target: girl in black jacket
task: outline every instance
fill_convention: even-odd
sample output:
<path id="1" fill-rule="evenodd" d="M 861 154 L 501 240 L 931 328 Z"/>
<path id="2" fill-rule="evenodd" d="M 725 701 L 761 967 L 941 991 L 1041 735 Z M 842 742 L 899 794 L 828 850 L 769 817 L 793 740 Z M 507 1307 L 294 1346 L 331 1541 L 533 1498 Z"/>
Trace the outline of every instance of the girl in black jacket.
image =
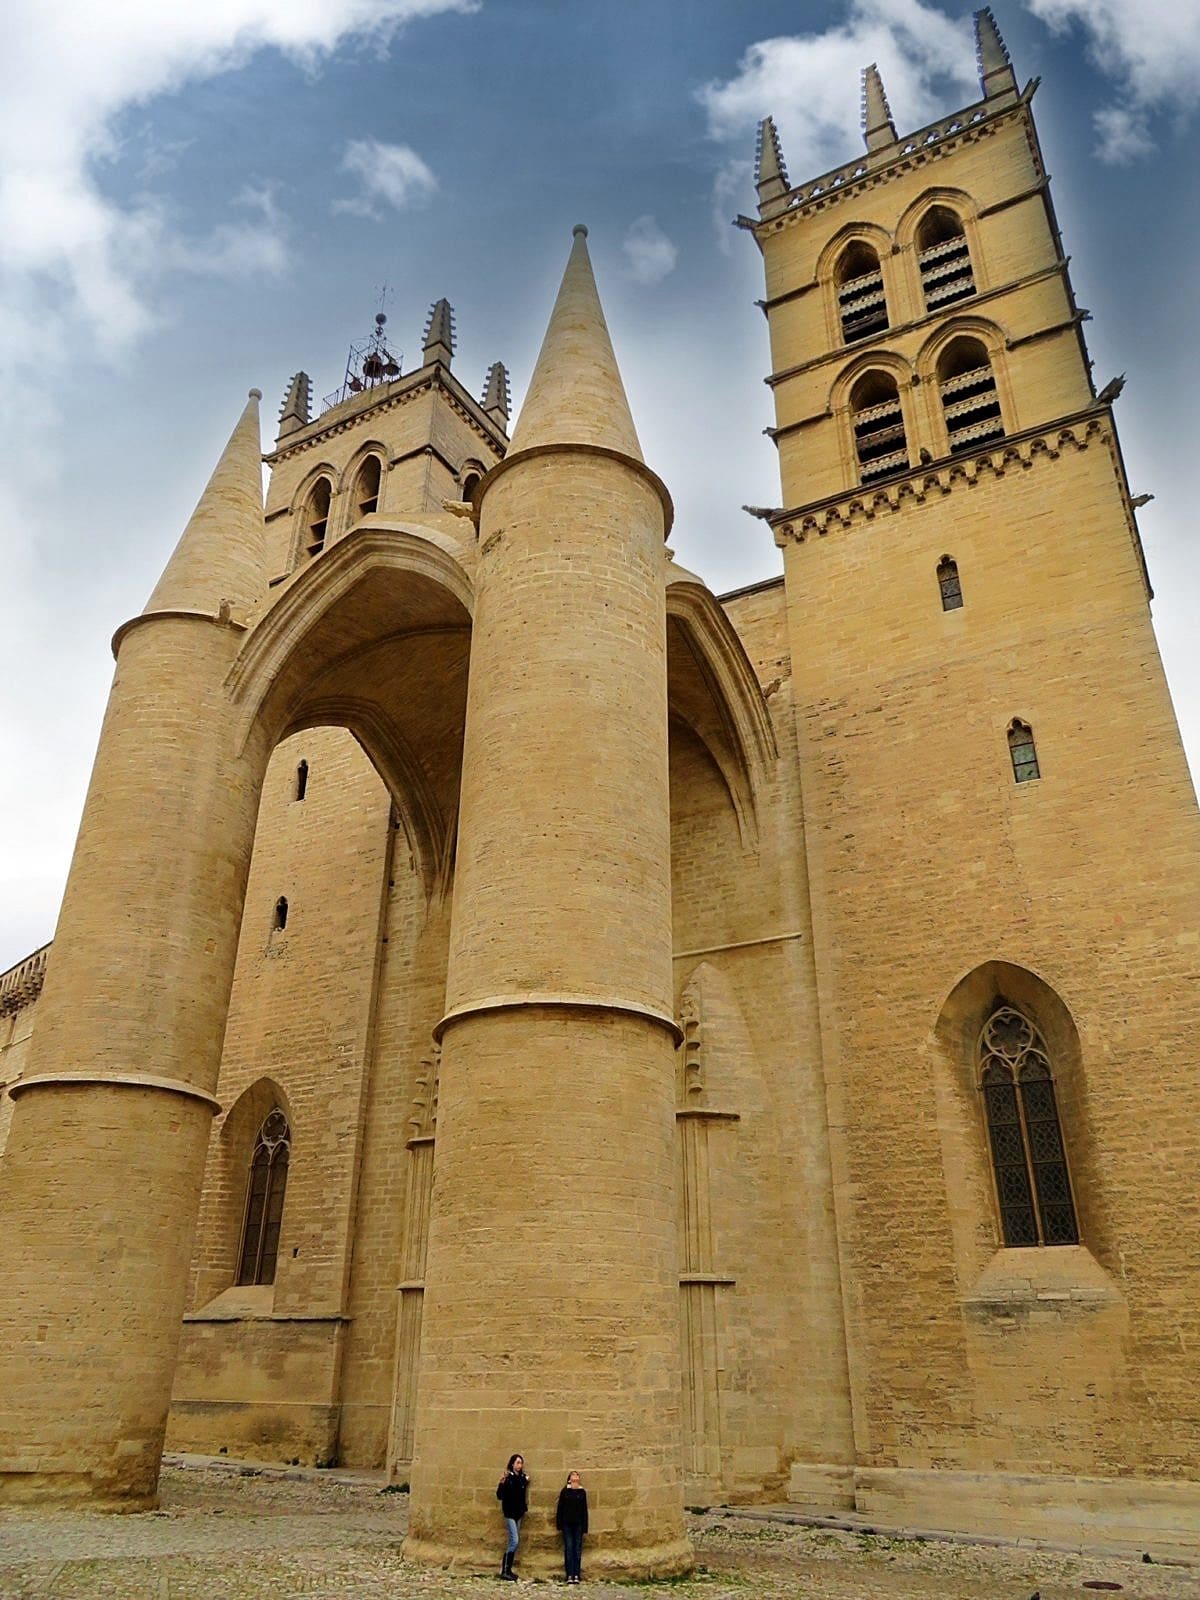
<path id="1" fill-rule="evenodd" d="M 523 1457 L 517 1453 L 510 1457 L 496 1490 L 496 1497 L 500 1501 L 508 1535 L 508 1542 L 502 1565 L 501 1579 L 516 1581 L 516 1575 L 512 1569 L 519 1542 L 519 1524 L 526 1512 L 528 1503 L 529 1478 L 525 1474 Z"/>
<path id="2" fill-rule="evenodd" d="M 556 1517 L 556 1526 L 562 1532 L 566 1581 L 578 1584 L 581 1580 L 581 1559 L 583 1538 L 588 1528 L 587 1492 L 582 1488 L 579 1472 L 571 1471 L 559 1496 Z"/>

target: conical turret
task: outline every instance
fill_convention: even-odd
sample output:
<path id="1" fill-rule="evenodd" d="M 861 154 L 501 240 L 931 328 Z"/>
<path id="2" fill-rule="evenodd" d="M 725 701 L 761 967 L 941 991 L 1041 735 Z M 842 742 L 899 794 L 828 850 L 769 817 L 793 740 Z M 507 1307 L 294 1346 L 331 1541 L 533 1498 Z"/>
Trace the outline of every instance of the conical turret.
<path id="1" fill-rule="evenodd" d="M 312 387 L 309 375 L 299 370 L 291 380 L 281 410 L 277 439 L 281 439 L 307 425 L 311 419 L 311 405 Z"/>
<path id="2" fill-rule="evenodd" d="M 586 243 L 587 229 L 581 224 L 574 228 L 574 243 L 529 386 L 513 435 L 510 454 L 548 444 L 579 443 L 612 449 L 642 462 L 642 455 L 596 287 Z"/>
<path id="3" fill-rule="evenodd" d="M 862 127 L 867 149 L 872 150 L 883 148 L 895 142 L 898 136 L 877 64 L 872 64 L 863 69 L 862 92 Z"/>
<path id="4" fill-rule="evenodd" d="M 1017 94 L 1018 88 L 1009 54 L 990 10 L 985 7 L 974 14 L 977 61 L 981 87 L 986 98 L 993 98 L 1008 93 Z"/>
<path id="5" fill-rule="evenodd" d="M 454 352 L 455 342 L 453 311 L 447 299 L 441 297 L 431 308 L 424 336 L 423 347 L 424 365 L 437 363 L 450 367 Z"/>
<path id="6" fill-rule="evenodd" d="M 507 430 L 511 407 L 509 379 L 506 367 L 502 362 L 494 362 L 488 370 L 482 401 L 482 409 L 502 429 Z"/>
<path id="7" fill-rule="evenodd" d="M 266 587 L 266 549 L 262 488 L 262 465 L 259 414 L 260 391 L 252 388 L 244 410 L 207 485 L 147 604 L 146 611 L 182 610 L 215 613 L 223 601 L 241 609 L 252 605 L 260 598 Z"/>
<path id="8" fill-rule="evenodd" d="M 768 116 L 759 123 L 757 142 L 755 176 L 756 187 L 761 208 L 784 196 L 790 187 L 785 163 L 777 130 L 772 117 Z"/>

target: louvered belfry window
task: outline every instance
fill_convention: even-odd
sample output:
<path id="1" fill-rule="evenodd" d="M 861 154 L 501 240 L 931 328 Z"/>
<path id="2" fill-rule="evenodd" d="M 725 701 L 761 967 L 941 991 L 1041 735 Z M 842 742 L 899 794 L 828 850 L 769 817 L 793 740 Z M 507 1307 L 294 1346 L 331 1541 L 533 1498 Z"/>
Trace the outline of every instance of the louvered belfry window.
<path id="1" fill-rule="evenodd" d="M 873 371 L 866 374 L 853 386 L 850 405 L 860 482 L 869 484 L 908 470 L 909 461 L 902 408 L 896 380 L 885 371 Z"/>
<path id="2" fill-rule="evenodd" d="M 963 597 L 959 572 L 957 564 L 951 556 L 947 555 L 940 560 L 936 570 L 943 611 L 948 611 L 963 607 Z"/>
<path id="3" fill-rule="evenodd" d="M 968 245 L 961 220 L 948 207 L 936 206 L 923 218 L 917 233 L 918 262 L 927 313 L 939 311 L 974 294 L 976 289 Z"/>
<path id="4" fill-rule="evenodd" d="M 1049 1056 L 1042 1036 L 1032 1022 L 1015 1008 L 1000 1002 L 988 1019 L 979 1038 L 980 1081 L 1004 1244 L 1010 1247 L 1078 1244 L 1079 1238 Z"/>
<path id="5" fill-rule="evenodd" d="M 286 1189 L 290 1151 L 290 1130 L 284 1113 L 276 1107 L 264 1121 L 259 1130 L 251 1160 L 237 1282 L 240 1286 L 274 1283 L 281 1221 Z"/>
<path id="6" fill-rule="evenodd" d="M 323 549 L 327 535 L 332 493 L 330 481 L 323 477 L 318 479 L 309 496 L 306 509 L 307 552 L 311 557 L 319 554 Z"/>
<path id="7" fill-rule="evenodd" d="M 963 337 L 953 341 L 939 360 L 937 370 L 939 389 L 947 430 L 950 453 L 957 454 L 1003 436 L 1004 427 L 994 373 L 985 346 L 977 339 Z"/>
<path id="8" fill-rule="evenodd" d="M 856 241 L 847 248 L 839 261 L 836 275 L 839 311 L 843 340 L 848 345 L 870 337 L 886 329 L 889 323 L 881 266 L 876 252 L 864 242 Z"/>

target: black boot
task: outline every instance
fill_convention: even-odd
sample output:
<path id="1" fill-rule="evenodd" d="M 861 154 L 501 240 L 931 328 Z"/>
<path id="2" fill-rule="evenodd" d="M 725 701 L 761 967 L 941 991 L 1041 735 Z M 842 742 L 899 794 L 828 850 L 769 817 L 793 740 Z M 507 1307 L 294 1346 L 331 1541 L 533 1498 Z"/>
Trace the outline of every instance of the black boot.
<path id="1" fill-rule="evenodd" d="M 503 1556 L 502 1567 L 500 1578 L 506 1581 L 516 1581 L 515 1576 L 512 1570 L 513 1553 L 506 1551 Z"/>

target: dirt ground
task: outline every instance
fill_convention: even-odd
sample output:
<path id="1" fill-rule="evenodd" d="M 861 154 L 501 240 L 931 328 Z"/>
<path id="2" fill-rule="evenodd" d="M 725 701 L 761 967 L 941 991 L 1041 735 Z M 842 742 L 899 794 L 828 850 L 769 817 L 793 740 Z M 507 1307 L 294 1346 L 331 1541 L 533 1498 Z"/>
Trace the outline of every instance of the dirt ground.
<path id="1" fill-rule="evenodd" d="M 126 1516 L 0 1509 L 0 1600 L 384 1600 L 436 1600 L 517 1593 L 491 1578 L 457 1576 L 411 1566 L 400 1552 L 407 1521 L 407 1495 L 383 1493 L 375 1482 L 304 1473 L 291 1481 L 230 1465 L 224 1468 L 166 1467 L 159 1511 Z M 1032 1600 L 1083 1600 L 1097 1592 L 1118 1592 L 1133 1600 L 1200 1600 L 1200 1568 L 998 1546 L 954 1544 L 823 1530 L 714 1511 L 688 1517 L 699 1564 L 690 1579 L 639 1585 L 587 1581 L 586 1546 L 583 1587 L 593 1600 L 661 1594 L 674 1600 L 793 1600 Z"/>

